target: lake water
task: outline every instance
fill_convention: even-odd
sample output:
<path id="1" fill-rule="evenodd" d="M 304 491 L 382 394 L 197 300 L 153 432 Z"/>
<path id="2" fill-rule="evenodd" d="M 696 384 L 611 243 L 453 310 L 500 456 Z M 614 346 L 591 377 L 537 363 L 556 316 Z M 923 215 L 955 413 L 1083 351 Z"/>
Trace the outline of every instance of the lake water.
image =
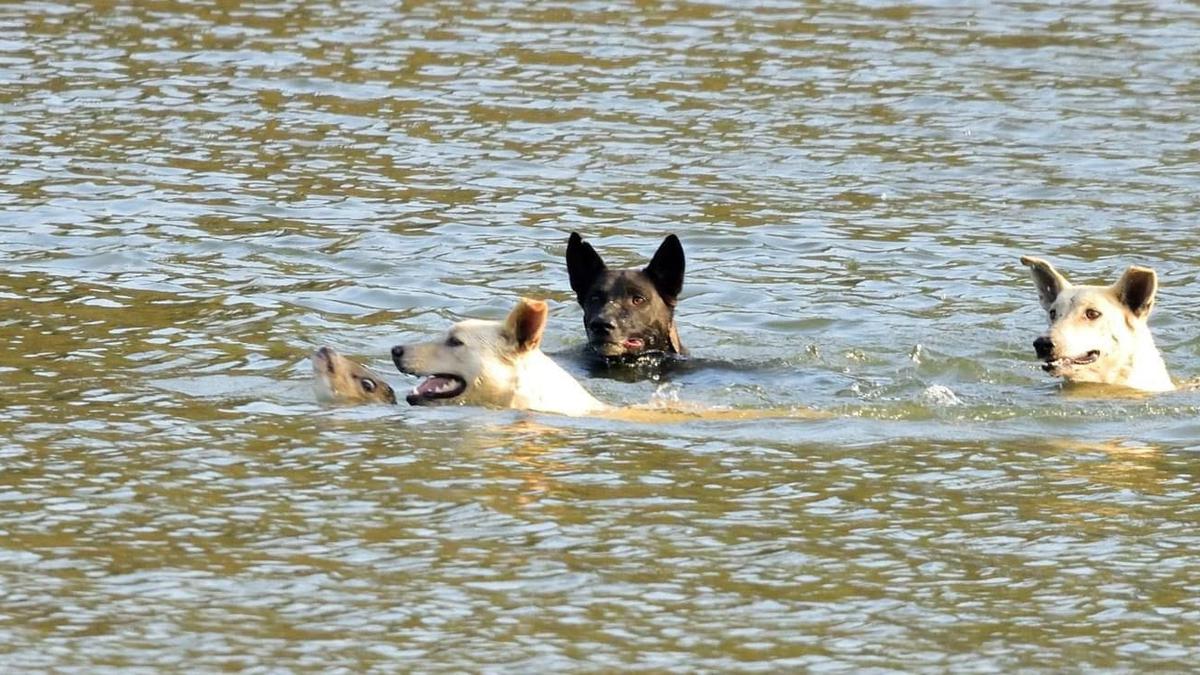
<path id="1" fill-rule="evenodd" d="M 1112 282 L 1129 263 L 1155 267 L 1162 287 L 1151 325 L 1176 379 L 1199 377 L 1200 8 L 1190 4 L 587 2 L 9 2 L 0 8 L 0 660 L 7 669 L 158 670 L 816 671 L 1190 670 L 1200 659 L 1200 392 L 1133 398 L 1065 395 L 1034 363 L 1031 343 L 1046 322 L 1019 255 L 1043 255 L 1077 281 Z M 390 345 L 427 339 L 461 317 L 501 318 L 519 295 L 547 298 L 552 308 L 545 349 L 578 376 L 583 330 L 562 260 L 569 231 L 581 231 L 613 265 L 642 265 L 666 233 L 681 236 L 690 266 L 678 315 L 683 341 L 699 359 L 722 363 L 659 381 L 584 380 L 603 401 L 816 409 L 826 418 L 641 424 L 469 408 L 322 408 L 312 400 L 307 352 L 327 343 L 378 368 L 402 391 L 414 383 L 389 364 Z"/>

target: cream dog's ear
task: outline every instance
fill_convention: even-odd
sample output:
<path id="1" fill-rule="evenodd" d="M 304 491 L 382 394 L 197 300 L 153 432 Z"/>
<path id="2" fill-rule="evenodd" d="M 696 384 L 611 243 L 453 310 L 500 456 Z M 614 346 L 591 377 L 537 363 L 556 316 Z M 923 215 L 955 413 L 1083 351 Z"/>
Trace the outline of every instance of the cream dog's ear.
<path id="1" fill-rule="evenodd" d="M 521 298 L 505 320 L 504 327 L 504 333 L 512 339 L 518 351 L 523 352 L 530 351 L 539 348 L 548 316 L 548 306 L 544 301 Z"/>
<path id="2" fill-rule="evenodd" d="M 1111 288 L 1114 293 L 1125 306 L 1138 318 L 1144 318 L 1148 316 L 1154 304 L 1157 287 L 1157 275 L 1152 269 L 1138 266 L 1131 266 Z"/>
<path id="3" fill-rule="evenodd" d="M 1020 262 L 1030 268 L 1031 275 L 1035 282 L 1037 289 L 1041 306 L 1048 311 L 1060 293 L 1071 286 L 1064 276 L 1059 273 L 1050 263 L 1035 257 L 1024 256 L 1020 258 Z"/>

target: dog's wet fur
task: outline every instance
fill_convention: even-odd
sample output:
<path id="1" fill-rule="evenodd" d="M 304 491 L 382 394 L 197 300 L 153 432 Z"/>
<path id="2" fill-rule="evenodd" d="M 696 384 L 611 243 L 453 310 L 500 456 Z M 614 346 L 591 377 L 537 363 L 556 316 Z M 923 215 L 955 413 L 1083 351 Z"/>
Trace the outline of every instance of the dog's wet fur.
<path id="1" fill-rule="evenodd" d="M 1049 319 L 1049 330 L 1033 342 L 1036 355 L 1043 363 L 1043 370 L 1070 383 L 1097 383 L 1114 385 L 1147 392 L 1172 391 L 1175 387 L 1148 328 L 1148 319 L 1155 302 L 1157 279 L 1155 272 L 1147 267 L 1131 266 L 1112 286 L 1073 285 L 1048 262 L 1034 257 L 1022 257 L 1020 262 L 1029 268 L 1036 285 L 1040 302 Z"/>
<path id="2" fill-rule="evenodd" d="M 674 312 L 682 288 L 685 271 L 685 255 L 679 239 L 673 234 L 665 238 L 648 264 L 642 269 L 609 269 L 594 248 L 576 232 L 569 236 L 566 258 L 571 287 L 584 313 L 584 324 L 588 339 L 588 351 L 595 357 L 593 365 L 601 367 L 659 365 L 666 360 L 682 357 L 687 353 L 680 340 L 675 322 Z"/>

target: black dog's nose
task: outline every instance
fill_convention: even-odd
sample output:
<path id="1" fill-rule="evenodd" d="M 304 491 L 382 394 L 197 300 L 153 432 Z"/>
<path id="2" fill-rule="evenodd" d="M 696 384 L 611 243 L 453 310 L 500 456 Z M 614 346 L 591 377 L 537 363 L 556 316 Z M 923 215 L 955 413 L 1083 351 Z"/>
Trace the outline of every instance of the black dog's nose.
<path id="1" fill-rule="evenodd" d="M 607 335 L 613 332 L 616 327 L 612 321 L 604 318 L 595 318 L 588 325 L 589 330 L 593 333 L 599 335 Z"/>
<path id="2" fill-rule="evenodd" d="M 1054 350 L 1054 342 L 1048 337 L 1043 336 L 1036 339 L 1033 343 L 1037 356 L 1042 359 L 1048 359 L 1052 357 Z"/>
<path id="3" fill-rule="evenodd" d="M 392 358 L 398 365 L 403 358 L 405 350 L 403 345 L 396 345 L 391 350 Z"/>

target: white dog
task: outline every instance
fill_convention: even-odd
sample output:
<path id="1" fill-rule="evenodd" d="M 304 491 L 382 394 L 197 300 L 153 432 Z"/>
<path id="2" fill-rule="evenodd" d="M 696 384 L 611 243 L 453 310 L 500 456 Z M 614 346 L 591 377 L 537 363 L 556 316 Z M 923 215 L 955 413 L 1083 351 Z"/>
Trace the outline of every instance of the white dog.
<path id="1" fill-rule="evenodd" d="M 1043 370 L 1068 382 L 1107 383 L 1150 392 L 1171 391 L 1175 388 L 1151 335 L 1147 322 L 1155 301 L 1157 279 L 1154 270 L 1133 265 L 1111 286 L 1072 285 L 1046 261 L 1030 257 L 1022 257 L 1020 262 L 1029 267 L 1037 288 L 1041 305 L 1048 313 L 1050 324 L 1048 333 L 1035 339 L 1034 346 L 1038 358 L 1044 361 Z"/>
<path id="2" fill-rule="evenodd" d="M 546 302 L 522 298 L 504 321 L 466 320 L 454 324 L 441 340 L 392 348 L 393 359 L 400 372 L 426 377 L 406 396 L 409 404 L 418 405 L 456 401 L 472 404 L 521 409 L 576 416 L 606 411 L 610 408 L 593 397 L 570 375 L 539 349 L 548 314 Z"/>
<path id="3" fill-rule="evenodd" d="M 401 372 L 425 377 L 405 398 L 411 405 L 422 405 L 455 402 L 577 416 L 600 415 L 612 419 L 640 423 L 688 423 L 696 421 L 735 421 L 769 418 L 825 418 L 827 414 L 806 409 L 784 408 L 746 410 L 714 408 L 671 402 L 665 405 L 617 407 L 607 405 L 592 397 L 573 377 L 539 350 L 548 314 L 546 302 L 522 298 L 504 321 L 465 320 L 454 324 L 440 340 L 392 348 L 393 361 Z"/>

